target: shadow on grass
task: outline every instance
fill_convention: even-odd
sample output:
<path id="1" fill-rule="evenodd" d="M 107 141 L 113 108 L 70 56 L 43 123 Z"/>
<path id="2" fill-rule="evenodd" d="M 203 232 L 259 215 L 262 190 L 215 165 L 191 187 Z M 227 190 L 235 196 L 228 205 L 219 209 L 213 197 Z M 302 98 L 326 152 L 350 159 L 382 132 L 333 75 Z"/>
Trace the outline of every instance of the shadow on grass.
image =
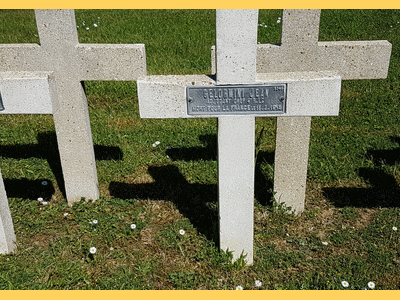
<path id="1" fill-rule="evenodd" d="M 37 200 L 40 196 L 46 201 L 50 201 L 55 191 L 54 187 L 50 180 L 46 179 L 29 180 L 27 179 L 4 179 L 4 183 L 6 192 L 8 197 L 13 198 L 20 198 L 24 199 Z M 42 181 L 47 181 L 48 185 L 42 185 Z"/>
<path id="2" fill-rule="evenodd" d="M 382 164 L 390 165 L 394 165 L 395 163 L 400 161 L 400 147 L 396 149 L 386 150 L 371 150 L 367 151 L 367 157 L 372 158 L 374 165 L 379 166 L 384 165 Z M 400 137 L 390 137 L 391 141 L 394 143 L 400 144 Z"/>
<path id="3" fill-rule="evenodd" d="M 185 161 L 204 160 L 204 161 L 211 160 L 217 160 L 217 154 L 218 150 L 217 145 L 217 135 L 203 135 L 198 138 L 205 146 L 201 147 L 173 148 L 166 151 L 166 153 L 173 161 L 177 161 L 181 160 Z M 255 166 L 255 197 L 259 203 L 265 206 L 272 206 L 273 193 L 272 192 L 273 182 L 266 177 L 262 170 L 262 164 L 274 165 L 274 152 L 269 152 L 261 151 L 257 154 Z"/>
<path id="4" fill-rule="evenodd" d="M 10 158 L 23 159 L 34 157 L 42 159 L 46 159 L 55 177 L 58 186 L 64 197 L 66 198 L 65 188 L 57 141 L 56 132 L 45 132 L 43 133 L 39 133 L 37 137 L 38 144 L 23 144 L 0 146 L 0 150 L 1 156 Z M 123 157 L 123 153 L 119 147 L 114 147 L 98 145 L 94 145 L 95 156 L 96 160 L 121 160 Z M 6 186 L 7 193 L 9 193 Z M 14 196 L 8 195 L 10 197 Z"/>
<path id="5" fill-rule="evenodd" d="M 172 202 L 184 217 L 188 218 L 201 234 L 204 234 L 208 239 L 213 241 L 218 245 L 218 221 L 217 194 L 217 185 L 207 184 L 192 184 L 187 182 L 176 166 L 168 165 L 170 166 L 162 166 L 158 167 L 154 166 L 148 168 L 148 171 L 154 180 L 154 183 L 135 184 L 131 184 L 119 182 L 111 182 L 109 187 L 110 195 L 122 199 L 163 200 Z"/>
<path id="6" fill-rule="evenodd" d="M 174 161 L 191 161 L 202 160 L 206 161 L 217 160 L 217 135 L 200 135 L 199 140 L 206 146 L 202 147 L 187 147 L 167 149 L 166 154 Z"/>
<path id="7" fill-rule="evenodd" d="M 273 203 L 273 180 L 271 180 L 263 173 L 262 165 L 266 164 L 272 166 L 274 165 L 275 151 L 268 152 L 264 151 L 259 151 L 256 158 L 255 169 L 255 183 L 254 189 L 255 197 L 260 204 L 264 206 L 272 207 Z"/>
<path id="8" fill-rule="evenodd" d="M 111 182 L 109 187 L 110 195 L 122 199 L 159 200 L 172 201 L 183 216 L 189 219 L 199 232 L 218 245 L 219 232 L 218 219 L 218 189 L 217 185 L 200 184 L 194 184 L 188 183 L 184 176 L 181 174 L 176 166 L 171 165 L 158 167 L 154 166 L 147 168 L 155 183 L 131 184 L 119 182 Z M 205 146 L 201 147 L 176 148 L 168 149 L 166 154 L 174 161 L 217 160 L 217 135 L 204 135 L 199 138 Z M 259 151 L 255 167 L 255 198 L 263 205 L 272 205 L 272 182 L 266 178 L 262 170 L 261 165 L 266 163 L 273 164 L 274 158 L 274 152 L 265 152 Z"/>
<path id="9" fill-rule="evenodd" d="M 372 186 L 371 188 L 323 188 L 323 195 L 337 207 L 344 207 L 348 206 L 369 208 L 388 207 L 400 207 L 400 191 L 394 178 L 383 171 L 370 168 L 363 168 L 359 170 L 360 176 L 366 179 Z"/>
<path id="10" fill-rule="evenodd" d="M 400 207 L 400 189 L 394 176 L 387 174 L 382 168 L 381 170 L 382 165 L 393 165 L 400 160 L 400 148 L 389 150 L 371 150 L 367 151 L 367 157 L 372 158 L 375 166 L 374 168 L 360 168 L 358 174 L 361 177 L 373 187 L 369 188 L 326 188 L 322 190 L 325 197 L 332 201 L 335 206 L 340 207 L 350 206 L 371 208 L 384 207 Z M 391 137 L 392 141 L 400 144 L 400 138 L 396 137 Z"/>

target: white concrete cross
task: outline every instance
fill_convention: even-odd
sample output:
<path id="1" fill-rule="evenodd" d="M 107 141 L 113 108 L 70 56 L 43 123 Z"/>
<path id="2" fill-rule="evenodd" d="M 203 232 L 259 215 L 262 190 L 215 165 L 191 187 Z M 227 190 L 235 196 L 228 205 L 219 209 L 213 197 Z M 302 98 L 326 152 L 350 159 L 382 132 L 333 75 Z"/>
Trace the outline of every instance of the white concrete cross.
<path id="1" fill-rule="evenodd" d="M 254 194 L 255 116 L 311 116 L 338 115 L 339 109 L 341 78 L 333 72 L 302 72 L 263 74 L 256 74 L 256 62 L 258 10 L 216 10 L 216 53 L 217 63 L 216 82 L 206 75 L 158 76 L 146 76 L 137 80 L 140 116 L 144 118 L 173 118 L 218 117 L 218 166 L 220 249 L 233 251 L 234 260 L 239 258 L 242 253 L 246 255 L 247 264 L 253 264 L 253 228 Z M 229 90 L 239 92 L 243 86 L 250 84 L 286 84 L 286 110 L 280 113 L 272 111 L 247 114 L 232 114 L 232 109 L 237 108 L 236 101 L 245 101 L 241 96 L 230 96 Z M 223 103 L 230 112 L 226 114 L 220 113 L 216 115 L 211 113 L 217 106 L 213 105 L 193 107 L 193 111 L 202 110 L 210 113 L 198 116 L 188 113 L 189 100 L 185 91 L 188 86 L 197 86 L 203 89 L 205 98 L 210 97 L 216 102 Z M 242 105 L 244 110 L 251 105 Z M 211 92 L 209 86 L 216 87 Z M 256 100 L 265 99 L 260 96 Z"/>
<path id="2" fill-rule="evenodd" d="M 257 72 L 262 73 L 312 71 L 335 71 L 344 79 L 370 79 L 387 78 L 392 45 L 386 40 L 370 41 L 344 41 L 318 42 L 319 30 L 320 10 L 283 10 L 281 45 L 266 44 L 258 45 L 257 50 Z M 283 202 L 298 212 L 304 211 L 305 198 L 311 117 L 303 118 L 293 117 L 289 118 L 277 117 L 274 182 L 275 199 L 279 202 Z"/>
<path id="3" fill-rule="evenodd" d="M 134 81 L 139 76 L 146 74 L 145 50 L 144 44 L 79 44 L 74 10 L 36 10 L 35 12 L 40 44 L 6 44 L 0 45 L 0 71 L 4 80 L 8 80 L 6 86 L 7 91 L 14 86 L 28 85 L 28 81 L 36 80 L 41 83 L 45 91 L 42 97 L 29 92 L 29 88 L 25 88 L 24 100 L 17 98 L 5 90 L 0 90 L 5 108 L 0 114 L 19 113 L 46 113 L 53 114 L 56 130 L 67 199 L 70 205 L 84 197 L 95 200 L 99 197 L 98 183 L 90 124 L 86 97 L 80 81 L 91 80 L 125 80 Z M 44 82 L 49 79 L 50 86 Z M 33 105 L 37 101 L 41 102 Z"/>

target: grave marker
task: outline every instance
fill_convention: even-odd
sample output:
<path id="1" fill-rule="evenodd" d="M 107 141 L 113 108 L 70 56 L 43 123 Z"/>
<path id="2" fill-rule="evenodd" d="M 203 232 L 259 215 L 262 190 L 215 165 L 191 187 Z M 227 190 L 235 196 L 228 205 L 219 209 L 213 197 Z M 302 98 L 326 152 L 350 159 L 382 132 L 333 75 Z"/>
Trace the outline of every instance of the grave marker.
<path id="1" fill-rule="evenodd" d="M 264 44 L 257 47 L 257 73 L 313 71 L 335 71 L 344 79 L 370 79 L 387 78 L 392 45 L 387 41 L 382 40 L 374 41 L 344 41 L 318 42 L 320 16 L 321 10 L 283 10 L 282 25 L 281 45 Z M 277 117 L 277 124 L 275 158 L 274 185 L 275 198 L 278 202 L 282 202 L 299 212 L 303 211 L 305 198 L 311 117 L 305 118 L 292 117 L 288 118 Z"/>
<path id="2" fill-rule="evenodd" d="M 368 41 L 344 41 L 322 42 L 318 41 L 319 30 L 320 10 L 283 10 L 281 44 L 257 44 L 257 73 L 270 73 L 312 71 L 335 71 L 344 79 L 372 79 L 387 78 L 392 45 L 386 40 Z M 300 212 L 304 210 L 308 160 L 308 156 L 311 121 L 311 117 L 305 118 L 299 118 L 295 116 L 290 118 L 282 118 L 278 116 L 277 123 L 275 157 L 274 186 L 275 197 L 278 203 L 284 203 L 295 211 Z M 212 73 L 215 74 L 215 49 L 213 45 L 211 54 L 212 64 Z"/>
<path id="3" fill-rule="evenodd" d="M 302 72 L 263 74 L 256 74 L 256 58 L 258 10 L 217 10 L 216 19 L 217 33 L 216 50 L 217 64 L 216 81 L 205 75 L 160 76 L 147 76 L 137 79 L 140 116 L 144 118 L 175 118 L 218 117 L 218 168 L 220 235 L 220 249 L 233 251 L 234 260 L 239 258 L 242 252 L 246 255 L 247 264 L 252 264 L 253 260 L 254 160 L 255 116 L 283 116 L 338 115 L 339 109 L 341 78 L 333 72 Z M 256 85 L 261 88 L 265 85 L 279 88 L 284 86 L 283 99 L 285 106 L 274 111 L 273 109 L 259 110 L 255 113 L 246 115 L 237 114 L 237 106 L 241 105 L 240 109 L 247 112 L 256 102 L 268 101 L 265 90 L 263 99 L 260 92 L 256 98 L 256 92 L 250 90 Z M 197 115 L 187 109 L 193 109 L 192 103 L 197 103 L 202 94 L 204 102 L 211 101 L 208 105 L 197 105 L 204 107 L 205 114 Z M 228 109 L 224 113 L 222 108 L 214 115 L 217 105 L 229 105 Z M 194 87 L 200 88 L 200 97 L 192 94 Z"/>
<path id="4" fill-rule="evenodd" d="M 96 200 L 99 195 L 98 184 L 90 123 L 86 97 L 80 81 L 91 80 L 124 80 L 135 81 L 139 75 L 146 75 L 145 48 L 143 44 L 79 44 L 74 10 L 35 10 L 36 20 L 41 45 L 33 44 L 6 44 L 0 45 L 0 72 L 22 72 L 27 76 L 35 76 L 34 72 L 48 72 L 53 79 L 54 87 L 51 92 L 52 108 L 47 107 L 45 112 L 40 112 L 25 106 L 27 103 L 21 103 L 20 107 L 24 113 L 52 113 L 55 124 L 67 199 L 70 205 L 84 197 Z M 21 113 L 21 110 L 7 111 L 7 107 L 11 108 L 14 104 L 5 104 L 5 110 L 0 113 Z"/>

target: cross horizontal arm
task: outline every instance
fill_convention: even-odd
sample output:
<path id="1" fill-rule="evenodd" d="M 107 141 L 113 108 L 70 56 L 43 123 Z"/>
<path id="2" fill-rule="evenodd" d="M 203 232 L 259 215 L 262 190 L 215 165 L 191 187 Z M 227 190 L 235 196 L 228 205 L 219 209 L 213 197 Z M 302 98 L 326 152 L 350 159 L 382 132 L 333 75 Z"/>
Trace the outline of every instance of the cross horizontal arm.
<path id="1" fill-rule="evenodd" d="M 134 81 L 141 76 L 146 75 L 146 69 L 145 44 L 77 44 L 75 48 L 78 70 L 77 69 L 78 79 L 82 81 L 89 80 L 105 80 Z M 55 71 L 56 62 L 52 63 L 49 61 L 51 56 L 39 45 L 35 44 L 4 44 L 0 46 L 0 71 Z M 75 58 L 70 57 L 71 60 Z"/>
<path id="2" fill-rule="evenodd" d="M 80 44 L 76 46 L 78 58 L 81 72 L 80 76 L 80 80 L 98 80 L 133 81 L 141 76 L 146 75 L 146 65 L 145 44 Z"/>
<path id="3" fill-rule="evenodd" d="M 53 114 L 53 107 L 51 99 L 52 88 L 54 83 L 54 78 L 50 73 L 46 72 L 0 72 L 0 99 L 2 102 L 3 109 L 0 114 Z"/>
<path id="4" fill-rule="evenodd" d="M 283 114 L 276 114 L 272 113 L 264 114 L 257 114 L 257 116 L 319 116 L 338 115 L 339 109 L 341 81 L 340 76 L 333 72 L 293 72 L 289 73 L 273 73 L 257 74 L 256 84 L 275 84 L 280 83 L 287 84 L 287 111 Z M 188 115 L 187 111 L 186 86 L 214 86 L 216 82 L 209 77 L 204 75 L 183 75 L 177 76 L 173 75 L 167 76 L 158 75 L 156 76 L 147 76 L 139 78 L 137 82 L 138 88 L 139 108 L 141 118 L 172 118 L 217 117 L 214 115 Z"/>
<path id="5" fill-rule="evenodd" d="M 319 42 L 317 47 L 309 49 L 295 48 L 291 48 L 284 45 L 262 44 L 258 45 L 257 50 L 257 72 L 261 73 L 272 72 L 290 72 L 313 71 L 335 71 L 341 76 L 342 80 L 351 79 L 371 79 L 386 78 L 389 65 L 392 46 L 388 41 L 381 41 L 347 41 Z"/>
<path id="6" fill-rule="evenodd" d="M 43 61 L 41 57 L 41 49 L 40 45 L 36 44 L 0 44 L 0 71 L 39 71 L 43 71 L 48 68 L 47 64 L 43 64 Z"/>

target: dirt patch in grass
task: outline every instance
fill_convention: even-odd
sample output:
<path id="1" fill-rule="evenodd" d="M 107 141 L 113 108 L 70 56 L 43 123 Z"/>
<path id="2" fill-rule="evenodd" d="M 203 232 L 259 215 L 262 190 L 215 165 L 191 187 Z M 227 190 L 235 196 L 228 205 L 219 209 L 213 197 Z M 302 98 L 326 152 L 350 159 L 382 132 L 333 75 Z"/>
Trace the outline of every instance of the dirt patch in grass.
<path id="1" fill-rule="evenodd" d="M 134 173 L 127 176 L 125 178 L 124 182 L 128 184 L 141 184 L 154 183 L 154 180 L 150 174 L 149 174 L 147 165 L 143 165 L 136 169 Z"/>
<path id="2" fill-rule="evenodd" d="M 107 125 L 107 126 L 116 129 L 124 129 L 129 127 L 133 127 L 137 129 L 143 128 L 144 124 L 143 120 L 139 119 L 140 118 L 135 118 L 131 116 L 127 117 L 123 116 L 112 116 L 112 114 L 108 120 Z"/>

